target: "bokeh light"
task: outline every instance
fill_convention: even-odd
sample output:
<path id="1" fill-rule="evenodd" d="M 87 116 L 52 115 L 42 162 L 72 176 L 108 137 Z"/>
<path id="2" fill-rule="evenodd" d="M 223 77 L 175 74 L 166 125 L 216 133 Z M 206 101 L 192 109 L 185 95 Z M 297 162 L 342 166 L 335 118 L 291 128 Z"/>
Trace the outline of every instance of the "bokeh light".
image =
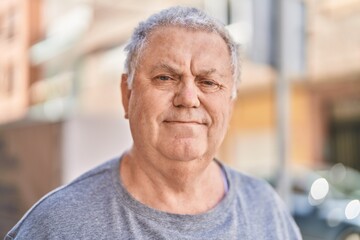
<path id="1" fill-rule="evenodd" d="M 347 219 L 353 219 L 359 216 L 360 212 L 360 201 L 358 200 L 351 200 L 347 205 L 345 211 L 345 215 Z"/>
<path id="2" fill-rule="evenodd" d="M 328 181 L 324 178 L 319 178 L 313 182 L 312 187 L 311 185 L 310 196 L 315 200 L 321 200 L 325 198 L 329 191 L 329 186 Z"/>
<path id="3" fill-rule="evenodd" d="M 338 183 L 344 180 L 346 176 L 347 172 L 345 166 L 341 163 L 337 163 L 331 168 L 330 172 L 331 178 L 334 182 L 338 182 Z"/>

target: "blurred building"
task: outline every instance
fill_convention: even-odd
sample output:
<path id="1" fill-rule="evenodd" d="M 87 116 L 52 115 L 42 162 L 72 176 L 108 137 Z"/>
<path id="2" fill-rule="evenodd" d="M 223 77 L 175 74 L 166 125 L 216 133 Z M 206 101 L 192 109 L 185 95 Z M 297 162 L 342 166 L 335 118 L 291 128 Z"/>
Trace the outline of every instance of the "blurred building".
<path id="1" fill-rule="evenodd" d="M 31 65 L 27 53 L 29 48 L 42 37 L 41 17 L 40 13 L 41 9 L 41 1 L 37 0 L 28 1 L 26 0 L 8 0 L 0 2 L 0 104 L 0 123 L 6 122 L 10 122 L 23 117 L 26 113 L 29 105 L 29 86 L 39 78 L 39 69 Z M 20 172 L 16 170 L 18 162 L 8 154 L 9 149 L 4 145 L 4 141 L 0 136 L 0 235 L 11 226 L 9 224 L 17 220 L 20 213 L 19 208 L 20 207 L 24 196 L 19 194 L 16 177 Z M 4 128 L 1 126 L 0 131 Z"/>
<path id="2" fill-rule="evenodd" d="M 27 50 L 42 37 L 41 16 L 40 12 L 41 0 L 28 1 L 24 0 L 6 0 L 0 2 L 0 90 L 0 122 L 7 122 L 19 118 L 25 114 L 29 105 L 29 88 L 32 83 L 36 81 L 39 77 L 38 69 L 32 66 L 29 60 Z"/>
<path id="3" fill-rule="evenodd" d="M 125 0 L 120 1 L 106 0 L 6 0 L 0 2 L 0 122 L 0 220 L 0 234 L 5 232 L 36 200 L 55 187 L 68 182 L 86 170 L 122 152 L 131 145 L 130 133 L 122 112 L 119 82 L 124 60 L 123 47 L 137 23 L 156 11 L 172 5 L 184 5 L 202 8 L 228 25 L 235 39 L 242 44 L 244 53 L 242 81 L 230 129 L 219 155 L 222 160 L 241 170 L 264 176 L 273 174 L 278 165 L 276 147 L 275 82 L 277 78 L 277 37 L 275 0 L 230 0 L 226 1 L 208 0 L 173 0 L 169 1 Z M 311 167 L 340 162 L 359 169 L 360 147 L 360 31 L 360 6 L 357 0 L 287 0 L 286 48 L 289 60 L 286 64 L 288 79 L 291 83 L 291 142 L 290 157 L 291 162 Z"/>
<path id="4" fill-rule="evenodd" d="M 360 170 L 360 127 L 360 30 L 360 2 L 355 0 L 337 0 L 303 1 L 291 0 L 286 2 L 288 20 L 284 29 L 287 39 L 285 43 L 287 58 L 287 78 L 291 82 L 290 151 L 290 159 L 292 163 L 304 165 L 308 167 L 319 167 L 340 162 L 350 167 Z M 246 61 L 243 68 L 243 81 L 234 113 L 231 129 L 227 137 L 225 146 L 222 150 L 222 156 L 235 166 L 255 174 L 266 176 L 273 174 L 278 165 L 276 147 L 276 115 L 275 94 L 276 68 L 250 69 Z M 247 54 L 252 64 L 259 63 L 276 67 L 276 55 L 272 53 L 272 49 L 276 48 L 271 39 L 276 38 L 276 27 L 272 16 L 276 15 L 276 9 L 268 6 L 264 9 L 256 5 L 258 1 L 253 1 L 254 15 L 263 14 L 256 21 L 261 23 L 261 19 L 265 18 L 261 26 L 255 24 L 253 28 L 255 38 L 252 44 L 258 44 L 261 54 L 253 51 Z M 267 44 L 261 44 L 261 33 L 271 40 L 266 40 Z M 265 29 L 269 29 L 273 33 L 266 35 Z M 256 31 L 264 31 L 257 35 Z M 253 81 L 260 77 L 261 81 Z"/>
<path id="5" fill-rule="evenodd" d="M 360 31 L 355 30 L 360 28 L 360 2 L 355 0 L 339 1 L 323 1 L 317 4 L 309 0 L 309 36 L 307 53 L 308 55 L 308 78 L 311 86 L 309 92 L 312 98 L 312 111 L 316 113 L 315 120 L 319 124 L 319 128 L 314 130 L 317 136 L 319 146 L 315 150 L 315 158 L 318 162 L 322 160 L 328 163 L 335 163 L 339 162 L 356 169 L 360 170 L 360 79 Z"/>

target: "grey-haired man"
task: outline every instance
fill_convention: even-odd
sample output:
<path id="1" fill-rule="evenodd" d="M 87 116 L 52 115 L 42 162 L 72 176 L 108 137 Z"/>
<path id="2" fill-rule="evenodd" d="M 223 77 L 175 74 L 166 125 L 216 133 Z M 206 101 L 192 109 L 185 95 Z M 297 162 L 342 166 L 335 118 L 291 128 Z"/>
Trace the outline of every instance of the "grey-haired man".
<path id="1" fill-rule="evenodd" d="M 80 177 L 71 183 L 49 194 L 39 201 L 8 234 L 6 239 L 301 239 L 298 229 L 284 206 L 272 189 L 264 182 L 236 172 L 215 159 L 215 154 L 223 140 L 229 123 L 234 102 L 239 74 L 238 49 L 222 25 L 199 10 L 191 8 L 174 7 L 155 14 L 136 28 L 127 49 L 126 72 L 122 75 L 121 88 L 125 116 L 129 121 L 134 142 L 132 148 L 119 158 L 109 161 Z"/>

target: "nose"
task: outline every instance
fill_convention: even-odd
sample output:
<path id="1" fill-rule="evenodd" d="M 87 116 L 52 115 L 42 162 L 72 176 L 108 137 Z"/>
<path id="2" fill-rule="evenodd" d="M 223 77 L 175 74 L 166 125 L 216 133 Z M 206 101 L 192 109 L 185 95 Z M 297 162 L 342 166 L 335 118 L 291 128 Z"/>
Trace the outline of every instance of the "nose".
<path id="1" fill-rule="evenodd" d="M 194 82 L 188 83 L 190 82 L 184 82 L 182 83 L 181 83 L 176 92 L 173 101 L 174 106 L 177 107 L 196 108 L 200 106 L 200 101 L 198 95 L 198 91 L 197 87 Z"/>

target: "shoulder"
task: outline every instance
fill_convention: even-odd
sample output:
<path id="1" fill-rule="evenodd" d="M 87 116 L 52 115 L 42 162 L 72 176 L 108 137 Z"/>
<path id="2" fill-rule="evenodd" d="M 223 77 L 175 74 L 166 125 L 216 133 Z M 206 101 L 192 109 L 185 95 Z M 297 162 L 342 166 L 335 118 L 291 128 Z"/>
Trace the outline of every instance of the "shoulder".
<path id="1" fill-rule="evenodd" d="M 229 182 L 229 186 L 232 191 L 240 198 L 241 196 L 242 204 L 247 205 L 257 205 L 257 209 L 261 209 L 262 205 L 266 210 L 270 206 L 277 208 L 286 208 L 278 195 L 270 184 L 266 180 L 262 179 L 239 172 L 225 165 L 224 164 L 224 168 Z"/>
<path id="2" fill-rule="evenodd" d="M 45 238 L 55 234 L 57 228 L 61 226 L 62 229 L 73 228 L 73 223 L 81 218 L 85 219 L 87 215 L 91 213 L 90 209 L 97 207 L 96 204 L 101 204 L 100 198 L 106 196 L 105 192 L 111 188 L 112 174 L 114 167 L 118 166 L 119 159 L 113 159 L 85 173 L 70 183 L 54 190 L 43 197 L 35 204 L 32 207 L 14 227 L 7 235 L 7 239 L 12 239 L 21 234 L 26 234 L 27 237 L 32 236 L 37 236 L 37 239 L 42 239 L 41 235 Z"/>
<path id="3" fill-rule="evenodd" d="M 235 192 L 240 193 L 244 196 L 252 200 L 256 200 L 260 197 L 272 197 L 276 195 L 275 191 L 273 189 L 268 182 L 262 179 L 242 173 L 226 165 L 223 165 L 227 178 L 229 182 L 229 187 L 232 188 Z"/>
<path id="4" fill-rule="evenodd" d="M 252 230 L 265 238 L 269 237 L 272 239 L 301 239 L 299 230 L 290 213 L 288 208 L 281 199 L 269 183 L 262 179 L 247 175 L 239 172 L 226 166 L 224 166 L 228 178 L 230 190 L 235 195 L 236 203 L 241 206 L 242 217 L 246 218 L 249 223 L 257 223 L 255 224 L 250 224 Z"/>

